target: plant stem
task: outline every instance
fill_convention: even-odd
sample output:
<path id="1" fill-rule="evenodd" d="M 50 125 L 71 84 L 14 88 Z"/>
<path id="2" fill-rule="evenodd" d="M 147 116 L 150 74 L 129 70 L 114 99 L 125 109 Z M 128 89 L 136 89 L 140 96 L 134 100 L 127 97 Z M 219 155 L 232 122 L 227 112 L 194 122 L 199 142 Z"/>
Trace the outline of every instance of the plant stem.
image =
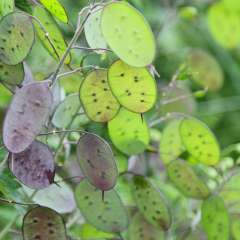
<path id="1" fill-rule="evenodd" d="M 62 66 L 63 66 L 66 59 L 73 46 L 76 42 L 79 37 L 83 31 L 85 23 L 91 14 L 93 9 L 92 7 L 88 12 L 84 19 L 75 32 L 73 37 L 68 46 L 65 52 L 60 60 L 60 61 L 55 72 L 52 77 L 52 85 L 54 84 L 57 79 L 57 77 L 59 73 L 61 70 Z"/>

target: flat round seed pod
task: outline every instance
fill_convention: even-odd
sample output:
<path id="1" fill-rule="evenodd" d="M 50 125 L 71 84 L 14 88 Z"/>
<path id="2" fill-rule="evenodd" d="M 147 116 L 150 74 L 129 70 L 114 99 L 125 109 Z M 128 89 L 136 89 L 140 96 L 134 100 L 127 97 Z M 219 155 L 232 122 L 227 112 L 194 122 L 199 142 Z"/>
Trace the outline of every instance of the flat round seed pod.
<path id="1" fill-rule="evenodd" d="M 237 175 L 232 176 L 224 185 L 221 190 L 220 195 L 231 211 L 232 212 L 236 213 L 240 213 L 240 201 L 239 203 L 240 195 L 240 174 L 235 174 Z"/>
<path id="2" fill-rule="evenodd" d="M 228 240 L 230 236 L 229 235 L 229 228 L 230 228 L 228 212 L 226 208 L 223 199 L 218 196 L 212 196 L 204 201 L 202 205 L 202 210 L 201 208 L 202 214 L 201 221 L 205 232 L 206 232 L 208 239 L 209 240 Z"/>
<path id="3" fill-rule="evenodd" d="M 76 204 L 74 194 L 72 189 L 62 178 L 57 175 L 56 174 L 53 181 L 58 183 L 56 184 L 52 184 L 46 188 L 38 190 L 32 198 L 33 202 L 39 205 L 50 208 L 56 211 L 61 214 L 65 214 L 73 212 L 76 208 Z M 24 186 L 23 188 L 29 197 L 30 196 L 36 191 L 34 190 Z"/>
<path id="4" fill-rule="evenodd" d="M 162 229 L 165 230 L 169 229 L 170 225 L 171 225 L 171 216 L 168 207 L 165 202 L 160 192 L 156 189 L 153 186 L 149 181 L 142 176 L 135 176 L 133 179 L 133 194 L 134 198 L 139 210 L 147 221 L 154 226 Z"/>
<path id="5" fill-rule="evenodd" d="M 131 221 L 130 225 L 128 229 L 128 234 L 129 240 L 137 240 L 141 239 L 148 240 L 163 240 L 165 239 L 163 231 L 159 229 L 154 227 L 153 225 L 149 224 L 139 212 L 137 212 L 133 217 Z"/>
<path id="6" fill-rule="evenodd" d="M 90 183 L 100 190 L 105 191 L 112 189 L 115 185 L 117 180 L 118 174 L 117 166 L 114 157 L 113 153 L 109 145 L 105 140 L 94 134 L 87 133 L 81 136 L 78 142 L 77 147 L 77 151 L 78 161 L 80 165 L 83 175 L 87 178 Z"/>
<path id="7" fill-rule="evenodd" d="M 82 180 L 77 187 L 75 193 L 77 203 L 82 215 L 84 216 L 85 220 L 94 226 L 98 229 L 107 232 L 120 232 L 126 229 L 128 225 L 128 218 L 126 210 L 123 205 L 117 193 L 113 190 L 108 191 L 104 193 L 104 202 L 102 196 L 102 191 L 98 190 L 90 184 L 89 184 L 87 180 Z"/>
<path id="8" fill-rule="evenodd" d="M 82 83 L 80 89 L 80 99 L 84 109 L 87 115 L 92 121 L 99 122 L 107 122 L 114 118 L 119 110 L 119 104 L 113 95 L 109 87 L 107 79 L 107 70 L 94 70 L 88 75 Z"/>
<path id="9" fill-rule="evenodd" d="M 230 216 L 231 222 L 231 236 L 232 236 L 234 240 L 240 240 L 240 218 L 239 214 L 235 214 Z"/>
<path id="10" fill-rule="evenodd" d="M 23 61 L 27 56 L 31 50 L 34 42 L 35 36 L 33 25 L 29 16 L 23 14 L 19 12 L 13 12 L 3 17 L 0 22 L 0 60 L 6 64 L 11 65 L 15 65 Z"/>
<path id="11" fill-rule="evenodd" d="M 131 111 L 139 113 L 143 113 L 151 109 L 156 101 L 157 95 L 157 89 L 155 80 L 149 71 L 145 68 L 138 68 L 130 66 L 120 60 L 119 60 L 112 64 L 113 65 L 109 68 L 108 75 L 108 79 L 109 85 L 114 95 L 122 106 L 123 106 Z"/>
<path id="12" fill-rule="evenodd" d="M 99 48 L 107 49 L 107 44 L 102 34 L 101 25 L 100 27 L 101 21 L 101 17 L 102 11 L 100 8 L 96 8 L 95 12 L 93 12 L 87 20 L 84 26 L 84 29 L 87 42 L 90 47 L 94 49 Z M 98 53 L 104 52 L 102 51 L 95 51 Z"/>
<path id="13" fill-rule="evenodd" d="M 218 91 L 222 88 L 224 79 L 222 70 L 219 64 L 213 56 L 203 50 L 195 49 L 190 52 L 188 56 L 187 63 L 192 74 L 192 78 L 196 83 L 204 88 L 206 88 L 210 91 Z"/>
<path id="14" fill-rule="evenodd" d="M 239 12 L 240 6 L 239 1 L 235 0 L 233 1 L 218 1 L 211 5 L 208 11 L 208 24 L 211 32 L 216 41 L 224 47 L 229 48 L 234 48 L 238 46 L 239 46 L 240 40 Z"/>
<path id="15" fill-rule="evenodd" d="M 0 18 L 14 11 L 14 0 L 1 0 L 0 3 Z"/>
<path id="16" fill-rule="evenodd" d="M 3 82 L 3 83 L 8 85 L 11 87 L 18 85 L 22 85 L 21 84 L 24 79 L 24 70 L 23 65 L 22 63 L 17 65 L 12 66 L 10 65 L 5 64 L 2 62 L 0 62 L 0 83 Z"/>
<path id="17" fill-rule="evenodd" d="M 54 163 L 54 159 L 53 155 L 48 146 L 38 141 L 34 141 L 27 149 L 20 153 L 14 154 L 10 154 L 8 160 L 9 167 L 15 177 L 21 182 L 25 185 L 33 189 L 42 189 L 47 187 L 54 182 L 55 168 Z"/>
<path id="18" fill-rule="evenodd" d="M 40 4 L 41 2 L 47 10 L 55 17 L 59 20 L 63 22 L 64 23 L 68 23 L 68 17 L 66 12 L 64 8 L 58 0 L 39 0 Z"/>
<path id="19" fill-rule="evenodd" d="M 184 118 L 181 123 L 180 126 L 180 133 L 182 140 L 183 143 L 187 151 L 199 162 L 208 165 L 214 165 L 219 161 L 220 157 L 220 150 L 219 145 L 215 137 L 209 128 L 202 122 L 194 118 Z"/>
<path id="20" fill-rule="evenodd" d="M 155 57 L 156 47 L 154 37 L 151 29 L 149 25 L 141 13 L 139 12 L 129 4 L 125 2 L 121 1 L 122 2 L 113 2 L 106 5 L 103 10 L 101 20 L 101 26 L 104 37 L 108 44 L 111 48 L 118 56 L 121 59 L 128 64 L 132 66 L 139 67 L 143 67 L 151 64 Z"/>
<path id="21" fill-rule="evenodd" d="M 57 107 L 52 119 L 52 123 L 55 124 L 53 125 L 59 128 L 66 128 L 71 122 L 74 116 L 78 113 L 80 109 L 80 105 L 79 96 L 78 94 L 70 94 L 72 95 L 68 95 Z"/>
<path id="22" fill-rule="evenodd" d="M 187 197 L 199 199 L 201 199 L 205 198 L 209 196 L 210 192 L 207 186 L 197 175 L 193 169 L 186 161 L 181 160 L 177 160 L 173 161 L 168 165 L 167 170 L 169 178 L 171 181 L 179 190 L 182 193 Z"/>
<path id="23" fill-rule="evenodd" d="M 57 60 L 62 57 L 66 50 L 67 46 L 62 34 L 57 24 L 51 15 L 44 9 L 38 6 L 34 8 L 34 16 L 39 19 L 44 27 L 48 34 L 49 39 L 51 39 L 51 45 L 49 42 L 45 35 L 45 34 L 40 27 L 38 23 L 34 23 L 35 28 L 38 35 L 43 45 L 52 56 L 54 58 Z M 71 60 L 71 56 L 69 54 L 65 60 L 65 64 L 69 64 Z"/>
<path id="24" fill-rule="evenodd" d="M 149 130 L 147 124 L 145 120 L 141 118 L 141 115 L 136 113 L 131 112 L 123 108 L 121 108 L 117 116 L 108 123 L 108 131 L 111 139 L 116 148 L 128 155 L 134 155 L 143 152 L 149 144 L 150 138 Z"/>
<path id="25" fill-rule="evenodd" d="M 23 236 L 24 240 L 67 240 L 65 225 L 64 221 L 60 214 L 49 208 L 43 207 L 37 207 L 28 211 L 23 220 Z"/>
<path id="26" fill-rule="evenodd" d="M 52 104 L 52 95 L 47 82 L 36 82 L 24 86 L 20 89 L 16 91 L 8 110 L 6 114 L 3 126 L 3 138 L 4 144 L 9 151 L 13 153 L 18 153 L 23 151 L 32 143 L 34 139 L 40 132 L 44 124 L 47 120 L 49 116 Z"/>
<path id="27" fill-rule="evenodd" d="M 181 137 L 179 133 L 179 127 L 182 120 L 183 119 L 174 119 L 164 128 L 160 141 L 160 147 L 159 145 L 160 151 L 160 158 L 166 165 L 172 161 L 178 158 L 185 150 L 185 149 L 182 142 Z"/>

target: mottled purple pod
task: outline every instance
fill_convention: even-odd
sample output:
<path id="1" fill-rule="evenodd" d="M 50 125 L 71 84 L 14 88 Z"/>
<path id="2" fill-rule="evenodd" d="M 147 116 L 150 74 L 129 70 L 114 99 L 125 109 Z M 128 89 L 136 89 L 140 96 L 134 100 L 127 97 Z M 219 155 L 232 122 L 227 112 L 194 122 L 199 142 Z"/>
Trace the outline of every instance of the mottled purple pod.
<path id="1" fill-rule="evenodd" d="M 63 219 L 60 214 L 49 208 L 43 207 L 36 207 L 27 212 L 28 213 L 24 216 L 23 225 L 23 239 L 26 240 L 67 240 L 65 225 Z"/>
<path id="2" fill-rule="evenodd" d="M 3 126 L 3 140 L 6 147 L 10 152 L 14 153 L 18 153 L 23 151 L 32 143 L 34 139 L 40 132 L 44 124 L 47 120 L 49 116 L 53 98 L 47 82 L 36 82 L 23 86 L 21 89 L 17 90 L 11 103 L 5 118 Z"/>
<path id="3" fill-rule="evenodd" d="M 8 161 L 9 167 L 12 172 L 20 182 L 29 187 L 35 189 L 42 189 L 47 187 L 54 182 L 55 170 L 54 162 L 54 158 L 52 153 L 48 147 L 48 146 L 38 141 L 34 141 L 26 150 L 20 153 L 15 154 L 11 153 L 9 156 Z"/>
<path id="4" fill-rule="evenodd" d="M 113 153 L 109 145 L 105 140 L 94 134 L 89 133 L 82 136 L 79 141 L 77 147 L 77 151 L 78 161 L 80 165 L 82 171 L 84 175 L 92 185 L 101 190 L 106 191 L 111 189 L 115 186 L 118 175 L 117 165 L 116 164 Z"/>

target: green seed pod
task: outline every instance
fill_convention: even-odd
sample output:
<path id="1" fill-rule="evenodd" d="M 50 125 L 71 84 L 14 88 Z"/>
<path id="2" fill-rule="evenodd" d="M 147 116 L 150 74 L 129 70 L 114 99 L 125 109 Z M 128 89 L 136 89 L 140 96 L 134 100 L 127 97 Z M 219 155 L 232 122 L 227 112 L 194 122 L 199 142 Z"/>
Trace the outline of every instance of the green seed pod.
<path id="1" fill-rule="evenodd" d="M 108 131 L 111 139 L 116 148 L 128 155 L 132 155 L 140 153 L 145 150 L 149 143 L 150 137 L 149 130 L 147 124 L 145 120 L 141 118 L 140 114 L 134 113 L 127 110 L 122 107 L 117 115 L 117 116 L 108 123 Z"/>
<path id="2" fill-rule="evenodd" d="M 80 109 L 80 105 L 79 96 L 78 94 L 72 94 L 70 95 L 69 95 L 58 105 L 52 119 L 52 122 L 56 127 L 61 128 L 66 128 L 71 122 L 74 116 L 78 113 Z"/>
<path id="3" fill-rule="evenodd" d="M 239 203 L 240 196 L 240 174 L 237 174 L 233 176 L 226 182 L 225 183 L 221 190 L 220 195 L 223 199 L 226 204 L 228 205 L 230 210 L 235 213 L 240 213 L 240 201 Z"/>
<path id="4" fill-rule="evenodd" d="M 183 119 L 174 119 L 164 128 L 160 142 L 160 147 L 159 145 L 160 151 L 160 158 L 166 165 L 172 161 L 176 159 L 183 153 L 185 149 L 182 142 L 181 137 L 179 134 L 179 127 L 182 120 Z"/>
<path id="5" fill-rule="evenodd" d="M 107 4 L 104 8 L 102 13 L 101 24 L 102 31 L 106 41 L 111 48 L 123 61 L 132 66 L 139 67 L 143 67 L 151 64 L 155 57 L 156 47 L 154 38 L 153 34 L 149 25 L 141 13 L 139 12 L 129 4 L 125 2 L 121 1 L 122 2 L 114 2 Z"/>
<path id="6" fill-rule="evenodd" d="M 11 66 L 12 65 L 7 65 L 2 62 L 0 62 L 0 84 L 2 81 L 4 85 L 5 84 L 11 87 L 11 88 L 18 85 L 22 85 L 21 84 L 24 79 L 24 70 L 23 65 L 22 63 L 17 65 Z"/>
<path id="7" fill-rule="evenodd" d="M 85 34 L 88 45 L 93 49 L 100 48 L 106 49 L 107 48 L 107 44 L 102 34 L 101 27 L 101 16 L 102 12 L 101 8 L 96 8 L 95 12 L 93 12 L 87 20 L 84 27 Z M 96 51 L 97 53 L 101 53 L 103 51 Z"/>
<path id="8" fill-rule="evenodd" d="M 28 16 L 19 12 L 13 12 L 3 17 L 0 22 L 0 60 L 6 64 L 11 65 L 15 65 L 23 61 L 27 56 L 31 50 L 35 39 L 35 35 L 32 22 L 30 16 Z"/>
<path id="9" fill-rule="evenodd" d="M 140 68 L 132 67 L 126 64 L 120 60 L 113 63 L 108 72 L 108 77 L 109 85 L 113 93 L 121 105 L 131 111 L 139 113 L 143 113 L 151 109 L 156 101 L 157 95 L 157 91 L 156 84 L 155 80 L 149 71 L 145 68 Z"/>
<path id="10" fill-rule="evenodd" d="M 107 79 L 107 70 L 94 70 L 87 76 L 81 85 L 80 90 L 80 99 L 84 109 L 88 117 L 92 120 L 96 122 L 107 122 L 113 119 L 119 110 L 119 104 L 113 95 L 109 87 Z"/>
<path id="11" fill-rule="evenodd" d="M 148 240 L 163 240 L 165 239 L 163 231 L 159 229 L 154 227 L 153 225 L 149 224 L 139 212 L 137 212 L 133 217 L 132 219 L 128 230 L 128 234 L 129 240 L 137 240 L 141 239 Z"/>
<path id="12" fill-rule="evenodd" d="M 68 17 L 66 12 L 64 8 L 58 0 L 39 0 L 49 12 L 59 20 L 63 22 L 64 23 L 68 23 Z"/>
<path id="13" fill-rule="evenodd" d="M 77 151 L 78 161 L 84 176 L 87 178 L 90 183 L 102 191 L 106 191 L 112 189 L 115 185 L 117 180 L 118 174 L 117 166 L 114 158 L 113 153 L 109 145 L 105 140 L 94 134 L 87 133 L 81 136 L 78 142 L 77 147 Z"/>
<path id="14" fill-rule="evenodd" d="M 240 216 L 239 214 L 235 214 L 230 216 L 231 222 L 231 235 L 233 239 L 234 240 L 240 240 Z"/>
<path id="15" fill-rule="evenodd" d="M 184 118 L 181 123 L 180 126 L 180 133 L 182 140 L 183 144 L 188 152 L 192 155 L 195 160 L 201 163 L 208 165 L 214 165 L 219 161 L 220 157 L 220 150 L 219 145 L 214 135 L 208 127 L 202 122 L 197 119 L 188 117 L 190 118 Z"/>
<path id="16" fill-rule="evenodd" d="M 104 232 L 97 229 L 91 225 L 87 223 L 84 223 L 86 224 L 81 225 L 80 230 L 80 235 L 81 239 L 88 240 L 94 240 L 92 239 L 99 240 L 108 240 L 106 239 L 112 240 L 115 236 L 115 234 L 109 233 Z"/>
<path id="17" fill-rule="evenodd" d="M 160 192 L 156 189 L 153 186 L 149 181 L 142 176 L 135 176 L 133 179 L 133 194 L 134 198 L 139 210 L 143 215 L 148 222 L 156 227 L 160 228 L 166 231 L 170 227 L 171 223 L 171 216 L 168 207 L 165 202 Z"/>
<path id="18" fill-rule="evenodd" d="M 120 232 L 126 229 L 128 225 L 128 218 L 126 210 L 123 205 L 117 193 L 113 190 L 108 191 L 104 193 L 104 199 L 102 199 L 102 191 L 97 190 L 96 188 L 89 184 L 87 180 L 82 180 L 77 187 L 75 193 L 77 203 L 82 215 L 84 216 L 85 220 L 94 226 L 98 229 L 107 232 Z"/>
<path id="19" fill-rule="evenodd" d="M 230 228 L 229 223 L 229 219 L 228 212 L 226 208 L 223 199 L 218 196 L 213 196 L 203 201 L 201 212 L 202 210 L 202 217 L 201 219 L 204 230 L 207 234 L 208 240 L 228 240 L 229 238 L 229 232 Z"/>
<path id="20" fill-rule="evenodd" d="M 46 37 L 45 33 L 41 28 L 38 23 L 34 23 L 35 28 L 38 35 L 43 45 L 52 56 L 54 58 L 57 60 L 62 57 L 66 50 L 67 46 L 62 34 L 57 24 L 53 18 L 50 13 L 49 13 L 44 9 L 42 7 L 36 6 L 34 9 L 34 16 L 39 19 L 44 27 L 48 34 L 48 38 L 51 40 L 51 44 L 49 41 Z M 69 64 L 71 60 L 71 58 L 70 53 L 65 60 L 65 64 Z"/>
<path id="21" fill-rule="evenodd" d="M 0 18 L 14 11 L 14 6 L 15 8 L 14 1 L 15 0 L 1 0 L 0 3 Z"/>
<path id="22" fill-rule="evenodd" d="M 208 197 L 210 193 L 208 188 L 206 184 L 199 178 L 193 169 L 186 161 L 180 160 L 177 160 L 173 161 L 169 164 L 167 169 L 168 175 L 173 184 L 187 197 L 200 199 Z"/>
<path id="23" fill-rule="evenodd" d="M 233 0 L 229 1 L 223 0 L 222 1 L 218 1 L 211 5 L 208 11 L 208 22 L 210 30 L 212 34 L 216 41 L 224 47 L 229 48 L 234 48 L 238 46 L 239 46 L 240 39 L 240 35 L 239 16 L 240 5 L 238 0 Z"/>
<path id="24" fill-rule="evenodd" d="M 43 207 L 36 207 L 27 212 L 28 213 L 24 216 L 23 225 L 23 236 L 24 240 L 41 240 L 39 239 L 48 240 L 67 240 L 65 225 L 62 217 L 58 213 L 53 210 L 49 208 Z"/>
<path id="25" fill-rule="evenodd" d="M 204 88 L 206 88 L 210 91 L 218 91 L 222 88 L 224 79 L 222 70 L 219 64 L 213 56 L 208 53 L 204 51 L 199 49 L 195 49 L 190 52 L 188 56 L 187 63 L 189 67 L 190 73 L 191 71 L 193 81 L 197 82 L 196 83 Z"/>

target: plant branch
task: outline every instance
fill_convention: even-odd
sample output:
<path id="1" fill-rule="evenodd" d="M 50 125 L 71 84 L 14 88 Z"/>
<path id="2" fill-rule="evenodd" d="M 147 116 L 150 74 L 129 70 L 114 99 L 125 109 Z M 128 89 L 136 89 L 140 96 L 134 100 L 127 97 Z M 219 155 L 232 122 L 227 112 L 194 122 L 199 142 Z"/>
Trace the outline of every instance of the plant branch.
<path id="1" fill-rule="evenodd" d="M 84 26 L 87 20 L 91 14 L 94 7 L 91 7 L 88 11 L 81 24 L 79 24 L 79 25 L 75 32 L 73 37 L 68 46 L 65 52 L 60 60 L 60 61 L 55 72 L 52 77 L 52 85 L 54 84 L 57 79 L 57 77 L 59 73 L 61 70 L 62 66 L 63 66 L 65 61 L 73 46 L 74 45 L 81 34 L 83 32 Z"/>

